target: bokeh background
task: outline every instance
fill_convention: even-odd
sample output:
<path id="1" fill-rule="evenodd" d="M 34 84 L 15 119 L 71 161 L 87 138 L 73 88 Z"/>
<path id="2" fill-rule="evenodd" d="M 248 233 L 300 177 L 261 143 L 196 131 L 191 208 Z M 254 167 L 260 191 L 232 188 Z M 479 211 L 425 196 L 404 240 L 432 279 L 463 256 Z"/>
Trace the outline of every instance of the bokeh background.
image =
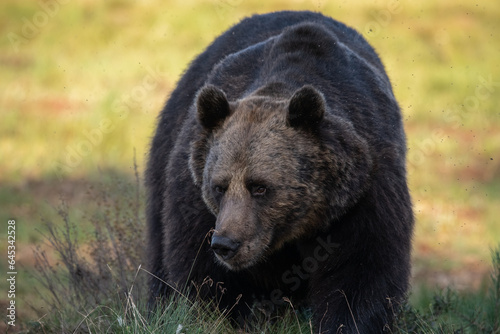
<path id="1" fill-rule="evenodd" d="M 44 242 L 40 232 L 42 221 L 55 218 L 61 198 L 68 204 L 70 215 L 77 219 L 94 210 L 96 198 L 88 195 L 90 188 L 113 184 L 115 179 L 134 181 L 134 155 L 140 172 L 144 170 L 146 154 L 157 116 L 170 92 L 191 60 L 219 34 L 247 15 L 287 9 L 320 11 L 358 30 L 376 49 L 385 65 L 403 113 L 408 142 L 408 173 L 416 217 L 413 258 L 413 300 L 416 304 L 432 289 L 453 286 L 459 289 L 479 289 L 488 275 L 491 248 L 497 247 L 500 238 L 500 1 L 443 0 L 401 1 L 252 0 L 140 0 L 51 0 L 29 1 L 1 0 L 0 6 L 0 187 L 0 254 L 5 254 L 0 262 L 0 272 L 6 272 L 7 219 L 17 219 L 17 262 L 21 269 L 17 282 L 17 300 L 34 299 L 33 288 L 37 283 L 28 274 L 34 263 L 32 247 Z M 0 305 L 6 305 L 6 294 L 1 293 Z M 29 310 L 20 309 L 20 316 L 29 317 Z M 83 221 L 78 226 L 83 232 L 88 225 Z M 0 280 L 1 291 L 5 291 L 6 281 Z"/>

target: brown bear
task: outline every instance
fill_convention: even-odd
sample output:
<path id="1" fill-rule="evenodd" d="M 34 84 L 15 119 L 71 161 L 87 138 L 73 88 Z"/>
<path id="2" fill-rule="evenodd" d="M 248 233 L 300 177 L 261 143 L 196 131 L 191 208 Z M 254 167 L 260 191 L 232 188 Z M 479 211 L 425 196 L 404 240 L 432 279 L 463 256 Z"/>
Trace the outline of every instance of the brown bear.
<path id="1" fill-rule="evenodd" d="M 197 295 L 207 300 L 215 298 L 220 308 L 230 310 L 231 317 L 241 323 L 247 320 L 255 304 L 270 310 L 284 303 L 284 297 L 311 310 L 316 331 L 323 333 L 378 333 L 390 327 L 397 305 L 403 301 L 409 285 L 411 240 L 413 224 L 412 206 L 407 185 L 405 164 L 406 146 L 401 114 L 382 64 L 373 49 L 356 31 L 330 18 L 311 12 L 278 12 L 246 18 L 216 39 L 190 66 L 179 82 L 161 113 L 150 151 L 146 177 L 148 196 L 149 260 L 153 277 L 150 285 L 152 301 L 193 285 L 197 286 Z M 213 284 L 204 284 L 208 278 Z"/>

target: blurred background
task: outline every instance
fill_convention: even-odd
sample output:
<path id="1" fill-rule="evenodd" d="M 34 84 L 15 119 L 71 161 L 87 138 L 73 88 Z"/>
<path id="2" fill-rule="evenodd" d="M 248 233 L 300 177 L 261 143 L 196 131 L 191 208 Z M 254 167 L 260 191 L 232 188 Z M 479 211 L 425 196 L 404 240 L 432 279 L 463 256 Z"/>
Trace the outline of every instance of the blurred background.
<path id="1" fill-rule="evenodd" d="M 386 0 L 379 1 L 273 0 L 268 1 L 244 0 L 141 0 L 82 1 L 54 0 L 26 1 L 2 0 L 0 4 L 0 219 L 0 255 L 7 254 L 7 219 L 16 219 L 17 262 L 20 268 L 17 284 L 17 300 L 28 299 L 37 283 L 26 274 L 34 264 L 32 248 L 44 242 L 39 228 L 43 220 L 52 220 L 62 199 L 66 202 L 71 216 L 81 217 L 93 211 L 96 199 L 88 194 L 90 189 L 107 185 L 112 191 L 114 179 L 134 181 L 134 155 L 140 175 L 144 171 L 146 152 L 155 127 L 155 118 L 189 62 L 219 34 L 247 15 L 287 9 L 320 11 L 358 30 L 378 52 L 386 68 L 403 113 L 408 143 L 408 171 L 416 218 L 413 258 L 413 302 L 418 303 L 432 289 L 450 286 L 464 290 L 480 288 L 488 274 L 490 263 L 490 249 L 496 247 L 500 241 L 500 1 L 424 0 L 419 2 Z M 6 272 L 6 255 L 1 259 L 0 272 Z M 83 220 L 77 227 L 84 232 L 87 225 Z M 0 286 L 4 292 L 7 284 L 2 279 Z M 0 305 L 7 305 L 2 292 Z"/>

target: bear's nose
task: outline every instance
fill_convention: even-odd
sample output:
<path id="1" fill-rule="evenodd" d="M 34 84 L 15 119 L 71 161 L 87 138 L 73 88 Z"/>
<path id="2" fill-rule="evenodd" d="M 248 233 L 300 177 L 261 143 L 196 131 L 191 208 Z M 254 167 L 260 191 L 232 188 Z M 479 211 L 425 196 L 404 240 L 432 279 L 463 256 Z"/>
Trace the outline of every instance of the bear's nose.
<path id="1" fill-rule="evenodd" d="M 216 254 L 220 256 L 224 260 L 228 260 L 234 256 L 239 249 L 240 243 L 233 240 L 227 237 L 223 236 L 213 235 L 211 242 L 211 247 Z"/>

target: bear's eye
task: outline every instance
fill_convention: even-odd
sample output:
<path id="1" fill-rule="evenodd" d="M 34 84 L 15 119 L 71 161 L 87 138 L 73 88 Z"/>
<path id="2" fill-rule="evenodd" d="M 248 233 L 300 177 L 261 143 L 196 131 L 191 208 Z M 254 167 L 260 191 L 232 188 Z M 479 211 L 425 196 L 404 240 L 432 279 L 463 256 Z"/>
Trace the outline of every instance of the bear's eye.
<path id="1" fill-rule="evenodd" d="M 220 186 L 215 186 L 214 189 L 215 192 L 219 194 L 224 194 L 226 190 L 224 187 Z"/>
<path id="2" fill-rule="evenodd" d="M 251 192 L 253 196 L 262 196 L 266 194 L 267 190 L 268 189 L 264 186 L 260 185 L 255 185 L 251 187 Z"/>

